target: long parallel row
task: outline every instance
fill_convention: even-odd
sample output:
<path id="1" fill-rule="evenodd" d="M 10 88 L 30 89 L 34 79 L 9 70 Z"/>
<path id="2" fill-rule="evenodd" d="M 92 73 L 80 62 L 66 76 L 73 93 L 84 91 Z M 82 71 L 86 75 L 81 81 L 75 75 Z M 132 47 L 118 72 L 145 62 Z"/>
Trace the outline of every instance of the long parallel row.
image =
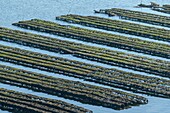
<path id="1" fill-rule="evenodd" d="M 169 27 L 170 27 L 170 17 L 166 16 L 165 16 L 154 14 L 144 12 L 136 11 L 129 10 L 125 9 L 115 8 L 110 8 L 112 9 L 101 10 L 103 14 L 103 10 L 104 12 L 104 13 L 109 15 L 110 13 L 114 13 L 119 16 L 123 19 L 133 20 L 134 21 L 138 21 L 151 24 L 164 26 Z M 100 14 L 100 11 L 99 12 Z"/>
<path id="2" fill-rule="evenodd" d="M 71 15 L 65 15 L 57 17 L 55 18 L 58 20 L 60 20 L 72 23 L 80 24 L 86 26 L 93 27 L 101 29 L 123 33 L 139 36 L 146 37 L 144 38 L 149 38 L 159 40 L 170 42 L 170 30 L 168 30 L 161 28 L 152 27 L 138 24 L 127 22 L 116 20 L 109 19 L 100 17 L 92 16 L 87 16 L 73 15 L 69 14 Z"/>
<path id="3" fill-rule="evenodd" d="M 41 26 L 41 29 L 38 30 L 47 30 L 51 33 L 70 38 L 77 38 L 75 39 L 91 42 L 106 45 L 117 48 L 124 49 L 132 51 L 139 52 L 143 53 L 157 56 L 166 58 L 170 58 L 170 45 L 163 44 L 147 41 L 141 40 L 136 38 L 132 38 L 116 35 L 111 34 L 97 31 L 80 28 L 71 26 L 65 26 L 54 23 L 46 22 L 48 21 L 36 20 L 35 19 L 30 21 L 24 22 L 20 22 L 13 25 L 15 25 L 23 27 L 25 26 L 37 28 L 37 26 Z M 0 36 L 9 35 L 7 34 L 11 31 L 8 29 L 0 28 Z"/>
<path id="4" fill-rule="evenodd" d="M 51 45 L 51 46 L 55 47 L 54 46 L 56 47 L 57 46 L 57 50 L 56 48 L 48 48 L 49 50 L 53 50 L 57 51 L 62 50 L 66 53 L 68 54 L 72 54 L 74 56 L 91 60 L 97 61 L 99 62 L 117 66 L 119 66 L 135 70 L 153 74 L 166 77 L 170 77 L 170 62 L 166 61 L 153 59 L 145 57 L 134 55 L 116 51 L 100 48 L 96 47 L 88 46 L 82 44 L 70 43 L 62 41 L 62 43 L 60 40 L 60 42 L 56 40 L 55 42 L 54 38 L 52 41 L 50 38 L 51 42 L 47 44 Z M 30 29 L 37 29 L 41 31 L 42 30 L 41 28 L 37 28 L 34 26 L 29 26 Z M 55 33 L 55 29 L 53 28 L 49 30 L 51 31 L 50 32 L 54 31 Z M 47 29 L 42 29 L 47 32 L 50 31 Z M 41 49 L 42 48 L 46 48 L 48 47 L 41 46 Z M 40 41 L 39 42 L 43 40 L 42 38 L 38 40 Z M 59 44 L 59 43 L 63 45 L 61 46 L 57 45 Z M 45 41 L 46 43 L 50 41 Z M 34 46 L 38 46 L 36 45 L 34 44 Z M 38 45 L 39 46 L 40 48 L 40 45 Z M 15 42 L 17 42 L 16 40 Z M 58 49 L 59 48 L 61 49 Z"/>
<path id="5" fill-rule="evenodd" d="M 76 81 L 72 81 L 64 79 L 51 77 L 52 76 L 41 75 L 43 74 L 34 73 L 26 71 L 0 65 L 0 82 L 27 88 L 37 91 L 43 92 L 62 97 L 67 98 L 85 103 L 107 107 L 115 109 L 123 109 L 128 108 L 135 105 L 145 104 L 147 103 L 147 99 L 143 97 L 131 94 L 116 90 L 95 86 L 83 83 Z M 76 109 L 80 111 L 82 110 L 80 109 Z"/>
<path id="6" fill-rule="evenodd" d="M 164 13 L 170 14 L 170 9 L 162 9 L 164 8 L 161 9 L 157 8 L 153 8 L 152 10 Z"/>
<path id="7" fill-rule="evenodd" d="M 91 81 L 106 85 L 112 86 L 118 88 L 124 89 L 130 91 L 146 94 L 156 96 L 167 98 L 170 98 L 170 81 L 168 80 L 158 78 L 154 77 L 144 76 L 130 73 L 114 69 L 110 69 L 92 65 L 76 61 L 61 58 L 57 57 L 53 57 L 48 55 L 37 53 L 19 49 L 17 48 L 13 48 L 4 46 L 0 46 L 0 60 L 18 64 L 21 65 L 39 69 L 56 73 L 80 78 L 89 81 Z"/>
<path id="8" fill-rule="evenodd" d="M 0 109 L 1 109 L 16 113 L 92 113 L 92 111 L 85 109 L 81 107 L 58 100 L 55 100 L 46 98 L 24 93 L 18 92 L 12 90 L 8 90 L 3 88 L 0 88 Z"/>

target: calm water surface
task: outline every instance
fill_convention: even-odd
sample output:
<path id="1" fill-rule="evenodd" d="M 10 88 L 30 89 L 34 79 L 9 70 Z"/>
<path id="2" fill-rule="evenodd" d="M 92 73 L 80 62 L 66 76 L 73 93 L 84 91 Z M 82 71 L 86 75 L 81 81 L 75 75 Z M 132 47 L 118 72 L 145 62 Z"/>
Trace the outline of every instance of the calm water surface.
<path id="1" fill-rule="evenodd" d="M 71 14 L 92 15 L 99 16 L 108 18 L 108 16 L 100 14 L 94 14 L 93 11 L 95 9 L 101 9 L 117 7 L 136 10 L 158 14 L 170 16 L 170 15 L 157 12 L 147 9 L 137 8 L 133 8 L 136 4 L 140 3 L 141 0 L 0 0 L 0 15 L 1 13 L 0 20 L 0 26 L 9 27 L 9 28 L 18 29 L 24 31 L 31 32 L 48 36 L 51 36 L 55 38 L 62 38 L 60 37 L 54 36 L 43 33 L 40 33 L 32 31 L 21 29 L 11 25 L 12 23 L 17 22 L 21 20 L 27 20 L 31 19 L 36 18 L 52 21 L 57 22 L 54 17 L 57 16 L 73 13 Z M 22 88 L 20 88 L 3 84 L 0 84 L 0 88 L 3 88 L 14 89 L 14 90 L 28 93 L 40 96 L 45 97 L 62 100 L 76 105 L 81 106 L 94 111 L 94 113 L 170 113 L 169 104 L 170 106 L 170 100 L 145 95 L 141 95 L 149 99 L 149 103 L 146 105 L 141 105 L 140 107 L 136 106 L 129 109 L 118 111 L 115 110 L 102 107 L 89 105 L 80 103 L 75 101 L 62 98 L 42 93 L 36 92 Z M 8 43 L 1 41 L 0 40 L 0 44 L 7 45 L 24 49 L 35 51 L 52 55 L 57 56 L 73 59 L 94 64 L 96 62 L 93 62 L 72 57 L 71 55 L 63 56 L 59 54 L 49 52 L 37 49 L 21 46 L 16 44 Z M 24 67 L 8 63 L 2 62 L 0 62 L 0 64 L 2 64 L 28 70 L 37 72 L 51 76 L 63 78 L 71 80 L 75 80 L 80 81 L 85 83 L 89 83 L 91 82 L 86 82 L 82 80 L 55 74 Z M 95 46 L 103 47 L 114 50 L 119 50 L 119 49 L 107 47 L 108 46 L 103 46 L 79 41 L 63 38 L 61 39 L 66 40 L 68 40 L 82 43 Z M 162 4 L 170 3 L 170 0 L 153 0 L 151 1 L 155 2 Z M 105 67 L 111 68 L 114 66 L 105 65 L 100 63 L 96 63 L 96 65 L 104 66 Z M 122 51 L 139 55 L 143 55 L 138 53 L 121 50 Z M 116 68 L 127 71 L 133 71 L 131 70 L 125 69 L 117 67 Z M 149 3 L 150 1 L 148 0 L 143 0 L 143 3 Z M 143 39 L 142 37 L 137 37 L 129 35 L 127 36 Z M 144 55 L 153 58 L 158 58 L 158 57 L 151 56 L 147 55 Z M 0 111 L 0 113 L 9 113 L 5 111 L 4 111 Z M 137 72 L 133 72 L 142 74 L 146 75 L 148 74 Z M 100 84 L 90 83 L 94 85 L 98 85 Z M 166 42 L 156 41 L 157 42 L 165 43 Z M 112 17 L 112 19 L 118 19 L 113 17 Z M 169 61 L 170 61 L 169 59 L 163 59 Z M 146 40 L 150 40 L 151 39 L 144 39 Z M 121 33 L 117 33 L 115 34 L 119 34 Z M 108 86 L 104 86 L 102 87 L 106 87 Z M 139 23 L 142 24 L 144 23 Z M 148 24 L 143 24 L 146 25 Z"/>

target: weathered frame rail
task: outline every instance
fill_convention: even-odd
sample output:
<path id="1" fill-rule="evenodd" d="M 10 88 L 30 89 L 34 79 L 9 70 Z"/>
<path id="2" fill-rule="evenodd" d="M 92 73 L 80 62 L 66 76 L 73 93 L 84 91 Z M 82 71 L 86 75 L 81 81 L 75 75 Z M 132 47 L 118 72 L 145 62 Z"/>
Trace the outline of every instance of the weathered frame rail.
<path id="1" fill-rule="evenodd" d="M 161 60 L 153 59 L 141 56 L 130 54 L 125 53 L 111 50 L 101 48 L 90 46 L 85 46 L 87 45 L 73 43 L 71 44 L 66 42 L 66 44 L 59 48 L 59 46 L 56 48 L 49 48 L 42 46 L 41 45 L 41 49 L 42 47 L 46 48 L 50 50 L 60 51 L 64 52 L 63 51 L 67 54 L 71 54 L 74 56 L 91 60 L 112 65 L 118 66 L 135 70 L 153 74 L 165 77 L 169 77 L 170 73 L 170 62 Z M 55 47 L 58 43 L 57 40 L 55 44 L 50 43 L 51 45 L 55 45 Z M 34 45 L 36 46 L 35 43 Z M 37 27 L 36 29 L 38 29 Z M 41 30 L 40 28 L 39 30 Z M 54 29 L 53 31 L 55 31 Z M 17 42 L 16 40 L 15 42 Z M 39 41 L 40 43 L 40 40 Z"/>
<path id="2" fill-rule="evenodd" d="M 69 14 L 71 15 L 65 15 L 57 17 L 55 18 L 58 20 L 66 21 L 66 22 L 79 24 L 90 27 L 93 27 L 106 30 L 113 31 L 117 32 L 124 33 L 132 35 L 141 36 L 141 37 L 153 39 L 158 40 L 169 42 L 170 42 L 170 30 L 162 29 L 164 28 L 159 28 L 143 25 L 138 24 L 129 22 L 126 22 L 118 20 L 114 20 L 100 17 L 92 16 L 85 16 L 75 15 Z M 18 24 L 13 24 L 16 25 Z"/>
<path id="3" fill-rule="evenodd" d="M 165 26 L 166 27 L 170 27 L 170 17 L 166 16 L 159 15 L 155 14 L 149 13 L 138 11 L 129 10 L 125 9 L 116 8 L 112 8 L 110 9 L 98 10 L 100 11 L 98 12 L 103 14 L 104 13 L 109 15 L 113 13 L 120 17 L 122 18 L 120 19 L 125 19 L 135 21 L 144 22 L 142 23 L 147 23 L 155 25 Z"/>
<path id="4" fill-rule="evenodd" d="M 92 65 L 76 61 L 61 58 L 57 57 L 53 57 L 51 56 L 33 52 L 28 51 L 19 49 L 17 48 L 13 48 L 4 46 L 0 46 L 0 60 L 18 64 L 21 65 L 39 69 L 65 75 L 80 78 L 88 81 L 92 81 L 98 83 L 111 86 L 118 88 L 124 89 L 130 91 L 161 97 L 168 98 L 170 97 L 169 87 L 170 83 L 169 80 L 162 79 L 154 77 L 144 76 L 126 72 L 114 69 L 110 69 Z"/>
<path id="5" fill-rule="evenodd" d="M 79 107 L 75 105 L 67 103 L 63 101 L 46 98 L 24 93 L 18 92 L 12 90 L 8 90 L 3 88 L 0 88 L 0 109 L 5 110 L 16 113 L 36 113 L 92 113 L 92 111 L 86 109 L 81 107 Z"/>
<path id="6" fill-rule="evenodd" d="M 146 54 L 153 55 L 165 58 L 170 58 L 170 45 L 157 43 L 155 42 L 146 41 L 135 38 L 131 38 L 117 35 L 110 34 L 102 32 L 98 32 L 98 31 L 84 29 L 76 27 L 70 26 L 64 26 L 56 24 L 55 25 L 55 34 L 62 36 L 64 36 L 70 38 L 91 42 L 105 45 L 122 49 L 138 52 Z M 16 33 L 17 34 L 20 32 L 18 31 L 12 31 L 8 29 L 1 28 L 0 31 L 0 35 L 2 38 L 5 34 L 6 38 L 8 35 Z M 44 27 L 48 27 L 47 25 Z M 1 38 L 0 38 L 1 40 L 3 39 Z"/>
<path id="7" fill-rule="evenodd" d="M 136 105 L 145 104 L 147 103 L 147 99 L 143 97 L 131 94 L 116 90 L 87 84 L 76 81 L 66 80 L 67 79 L 56 78 L 49 76 L 40 74 L 17 69 L 5 66 L 1 66 L 0 69 L 1 70 L 0 75 L 0 82 L 26 88 L 37 91 L 44 92 L 50 94 L 55 95 L 69 99 L 75 100 L 80 102 L 89 104 L 102 106 L 112 108 L 118 110 L 129 108 Z"/>

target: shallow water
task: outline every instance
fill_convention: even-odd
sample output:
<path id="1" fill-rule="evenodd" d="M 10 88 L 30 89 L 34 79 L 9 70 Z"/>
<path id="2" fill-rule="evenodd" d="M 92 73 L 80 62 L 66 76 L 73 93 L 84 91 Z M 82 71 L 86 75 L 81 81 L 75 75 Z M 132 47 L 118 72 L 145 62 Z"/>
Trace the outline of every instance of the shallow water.
<path id="1" fill-rule="evenodd" d="M 0 15 L 1 13 L 0 22 L 0 26 L 9 27 L 9 28 L 18 29 L 24 31 L 31 32 L 48 36 L 51 36 L 55 38 L 61 38 L 64 40 L 68 40 L 82 43 L 84 44 L 102 47 L 114 50 L 120 50 L 118 49 L 100 45 L 83 42 L 70 39 L 68 39 L 47 34 L 21 29 L 17 27 L 11 25 L 12 23 L 17 22 L 21 20 L 27 20 L 35 18 L 37 18 L 51 21 L 56 22 L 55 17 L 58 16 L 73 13 L 71 14 L 92 15 L 99 16 L 108 18 L 108 16 L 106 15 L 98 14 L 94 14 L 93 10 L 103 9 L 116 7 L 136 10 L 158 14 L 170 16 L 170 15 L 149 10 L 150 9 L 140 8 L 132 8 L 137 4 L 139 4 L 141 0 L 105 0 L 49 0 L 40 0 L 0 0 L 1 7 L 0 8 Z M 66 99 L 42 93 L 33 92 L 33 91 L 22 88 L 20 88 L 3 84 L 0 84 L 0 88 L 3 88 L 14 89 L 18 91 L 34 94 L 40 96 L 57 99 L 66 101 L 67 102 L 81 106 L 94 111 L 94 113 L 170 113 L 170 109 L 168 109 L 170 104 L 170 100 L 166 99 L 165 99 L 143 95 L 142 96 L 146 97 L 149 99 L 149 103 L 146 105 L 137 106 L 130 109 L 123 110 L 119 111 L 102 107 L 89 105 Z M 60 56 L 66 58 L 77 60 L 98 65 L 110 68 L 113 68 L 113 66 L 107 65 L 86 60 L 73 57 L 70 55 L 62 55 L 58 54 L 37 49 L 21 46 L 16 44 L 8 43 L 1 41 L 0 40 L 0 44 L 9 45 L 14 47 L 18 47 L 24 49 L 35 51 L 56 56 Z M 2 64 L 32 71 L 36 72 L 37 71 L 41 73 L 46 74 L 51 76 L 55 76 L 71 80 L 75 80 L 80 81 L 85 83 L 89 83 L 91 82 L 86 82 L 82 80 L 64 76 L 37 70 L 4 62 L 0 62 L 0 64 Z M 170 3 L 170 0 L 153 0 L 151 1 L 155 2 L 162 4 Z M 142 55 L 144 55 L 140 53 L 130 52 L 129 51 L 121 50 L 122 51 L 135 54 Z M 132 73 L 132 70 L 124 69 L 125 68 L 114 67 L 116 68 L 127 71 L 131 71 Z M 148 74 L 134 71 L 134 73 L 138 73 L 146 75 L 150 75 Z M 143 0 L 143 3 L 149 3 L 150 1 L 148 0 Z M 158 57 L 146 55 L 146 56 L 154 58 L 158 58 Z M 4 111 L 0 111 L 0 113 L 9 113 L 5 111 Z M 135 36 L 128 35 L 128 36 L 136 38 Z M 90 83 L 94 85 L 98 85 L 100 84 Z M 137 37 L 138 38 L 143 39 L 145 39 L 141 37 Z M 149 39 L 144 38 L 146 39 L 147 40 L 151 40 Z M 83 28 L 87 28 L 89 27 L 85 27 Z M 113 33 L 115 32 L 111 32 L 109 33 Z M 115 34 L 119 34 L 121 33 L 117 33 Z M 168 60 L 169 62 L 169 59 L 165 59 Z M 114 19 L 116 18 L 111 18 Z M 144 23 L 139 23 L 142 24 Z M 103 31 L 105 30 L 100 30 Z M 164 43 L 166 42 L 161 42 Z"/>

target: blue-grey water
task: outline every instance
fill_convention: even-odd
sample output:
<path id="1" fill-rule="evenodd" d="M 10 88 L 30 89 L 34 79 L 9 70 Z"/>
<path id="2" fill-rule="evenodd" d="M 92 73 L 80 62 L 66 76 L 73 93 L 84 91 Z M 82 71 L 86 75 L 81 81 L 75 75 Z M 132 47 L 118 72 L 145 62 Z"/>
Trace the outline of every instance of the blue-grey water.
<path id="1" fill-rule="evenodd" d="M 147 55 L 140 53 L 132 52 L 115 48 L 110 47 L 96 44 L 89 43 L 80 41 L 56 36 L 44 33 L 41 33 L 33 31 L 25 30 L 11 25 L 12 23 L 17 22 L 21 20 L 27 20 L 31 19 L 36 18 L 57 22 L 64 24 L 69 24 L 64 22 L 54 20 L 56 16 L 58 16 L 73 13 L 71 14 L 89 15 L 93 15 L 108 18 L 115 19 L 119 19 L 115 17 L 109 17 L 106 15 L 98 14 L 94 14 L 93 9 L 101 9 L 117 7 L 135 10 L 163 15 L 170 16 L 170 15 L 153 11 L 149 9 L 141 8 L 132 8 L 141 2 L 141 0 L 4 0 L 0 0 L 0 26 L 21 30 L 23 31 L 35 33 L 53 37 L 54 38 L 58 38 L 63 40 L 67 40 L 81 43 L 94 46 L 106 48 L 108 49 L 122 51 L 133 54 L 145 56 L 152 58 L 165 60 L 170 62 L 170 59 L 166 59 L 154 56 Z M 36 92 L 22 88 L 17 87 L 4 84 L 0 84 L 0 88 L 4 88 L 11 89 L 18 91 L 32 94 L 40 96 L 45 97 L 62 100 L 76 105 L 81 106 L 94 111 L 94 113 L 170 113 L 169 104 L 170 106 L 170 100 L 161 98 L 148 96 L 146 95 L 141 95 L 149 99 L 149 103 L 146 105 L 137 106 L 132 108 L 119 111 L 107 108 L 80 103 L 75 101 L 42 93 Z M 105 67 L 112 68 L 116 68 L 118 69 L 141 74 L 148 76 L 155 76 L 152 75 L 135 71 L 114 66 L 112 66 L 83 59 L 79 58 L 76 58 L 71 55 L 63 55 L 55 53 L 28 47 L 23 46 L 16 44 L 0 41 L 0 44 L 7 45 L 14 47 L 47 54 L 76 60 Z M 63 75 L 51 73 L 21 66 L 8 63 L 4 62 L 0 62 L 2 64 L 23 69 L 48 75 L 50 76 L 63 78 L 71 80 L 81 81 L 81 82 L 110 88 L 111 87 L 101 85 L 94 83 L 88 82 L 75 78 L 71 77 L 67 77 Z M 103 31 L 111 33 L 116 34 L 127 36 L 134 38 L 138 38 L 146 40 L 158 42 L 168 44 L 168 43 L 161 41 L 156 41 L 151 39 L 147 39 L 142 37 L 138 37 L 124 34 L 107 31 L 103 30 L 98 31 Z M 166 4 L 170 3 L 170 0 L 151 0 L 160 4 Z M 149 0 L 142 0 L 144 4 L 145 3 L 149 3 Z M 0 113 L 9 113 L 6 111 L 1 111 L 0 109 Z M 141 23 L 139 23 L 145 25 L 154 26 L 156 25 L 152 25 Z M 89 27 L 84 27 L 80 25 L 73 25 L 85 28 Z M 124 21 L 129 21 L 127 20 L 121 20 Z M 92 27 L 88 29 L 93 29 Z M 169 29 L 168 27 L 164 29 Z M 139 22 L 135 22 L 133 23 L 137 23 Z M 155 27 L 161 27 L 157 26 Z M 142 94 L 137 94 L 140 95 Z"/>

